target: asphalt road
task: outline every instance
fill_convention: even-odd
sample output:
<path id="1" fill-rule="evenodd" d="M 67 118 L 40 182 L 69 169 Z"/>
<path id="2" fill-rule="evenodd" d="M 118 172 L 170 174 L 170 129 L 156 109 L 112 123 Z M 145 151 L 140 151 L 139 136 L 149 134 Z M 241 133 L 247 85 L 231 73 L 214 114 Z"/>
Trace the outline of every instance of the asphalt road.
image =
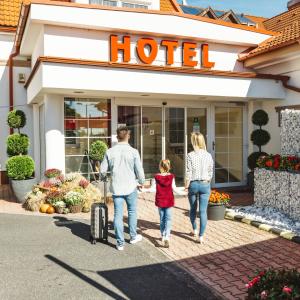
<path id="1" fill-rule="evenodd" d="M 127 244 L 123 252 L 115 251 L 114 240 L 111 233 L 110 241 L 108 245 L 103 244 L 91 245 L 88 240 L 89 236 L 89 225 L 82 220 L 70 220 L 63 218 L 42 217 L 0 214 L 0 300 L 13 299 L 29 300 L 34 299 L 152 299 L 216 299 L 206 288 L 200 285 L 146 241 L 133 245 Z"/>

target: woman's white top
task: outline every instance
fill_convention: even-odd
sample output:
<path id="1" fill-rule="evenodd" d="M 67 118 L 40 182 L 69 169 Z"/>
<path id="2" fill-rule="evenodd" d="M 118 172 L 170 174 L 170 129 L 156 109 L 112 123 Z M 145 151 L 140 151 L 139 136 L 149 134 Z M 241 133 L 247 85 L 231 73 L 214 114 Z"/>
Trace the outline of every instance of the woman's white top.
<path id="1" fill-rule="evenodd" d="M 205 150 L 201 149 L 194 151 L 188 153 L 186 163 L 186 179 L 192 181 L 198 180 L 203 181 L 211 181 L 211 180 L 213 176 L 213 169 L 214 163 L 211 154 Z"/>

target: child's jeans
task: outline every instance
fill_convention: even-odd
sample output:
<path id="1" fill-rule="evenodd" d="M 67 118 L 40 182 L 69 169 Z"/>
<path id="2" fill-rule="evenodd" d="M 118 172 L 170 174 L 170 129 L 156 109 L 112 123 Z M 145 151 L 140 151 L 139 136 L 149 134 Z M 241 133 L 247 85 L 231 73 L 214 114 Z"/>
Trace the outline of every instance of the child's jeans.
<path id="1" fill-rule="evenodd" d="M 164 239 L 169 239 L 171 231 L 171 215 L 172 217 L 171 211 L 171 207 L 167 208 L 158 208 L 160 217 L 160 229 L 162 237 L 166 238 Z"/>

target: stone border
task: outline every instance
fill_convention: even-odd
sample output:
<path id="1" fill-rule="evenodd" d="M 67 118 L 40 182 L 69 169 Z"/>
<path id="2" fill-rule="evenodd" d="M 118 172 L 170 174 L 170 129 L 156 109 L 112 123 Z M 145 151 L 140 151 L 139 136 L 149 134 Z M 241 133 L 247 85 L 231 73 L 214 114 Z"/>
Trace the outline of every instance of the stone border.
<path id="1" fill-rule="evenodd" d="M 299 236 L 295 234 L 290 231 L 283 230 L 275 228 L 270 225 L 262 223 L 263 222 L 256 221 L 252 219 L 247 218 L 232 211 L 226 210 L 225 217 L 225 219 L 241 222 L 255 227 L 261 230 L 263 230 L 269 232 L 296 243 L 300 245 L 300 236 Z"/>

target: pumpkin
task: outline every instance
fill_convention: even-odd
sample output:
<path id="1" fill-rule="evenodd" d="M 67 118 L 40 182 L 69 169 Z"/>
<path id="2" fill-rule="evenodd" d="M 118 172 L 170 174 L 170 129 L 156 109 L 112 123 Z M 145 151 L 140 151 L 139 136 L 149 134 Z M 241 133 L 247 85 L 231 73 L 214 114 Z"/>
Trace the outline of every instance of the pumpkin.
<path id="1" fill-rule="evenodd" d="M 40 208 L 40 212 L 42 213 L 46 213 L 48 209 L 50 206 L 49 204 L 42 204 Z"/>
<path id="2" fill-rule="evenodd" d="M 46 214 L 53 214 L 55 212 L 55 208 L 53 206 L 49 206 L 46 212 L 48 213 Z"/>

